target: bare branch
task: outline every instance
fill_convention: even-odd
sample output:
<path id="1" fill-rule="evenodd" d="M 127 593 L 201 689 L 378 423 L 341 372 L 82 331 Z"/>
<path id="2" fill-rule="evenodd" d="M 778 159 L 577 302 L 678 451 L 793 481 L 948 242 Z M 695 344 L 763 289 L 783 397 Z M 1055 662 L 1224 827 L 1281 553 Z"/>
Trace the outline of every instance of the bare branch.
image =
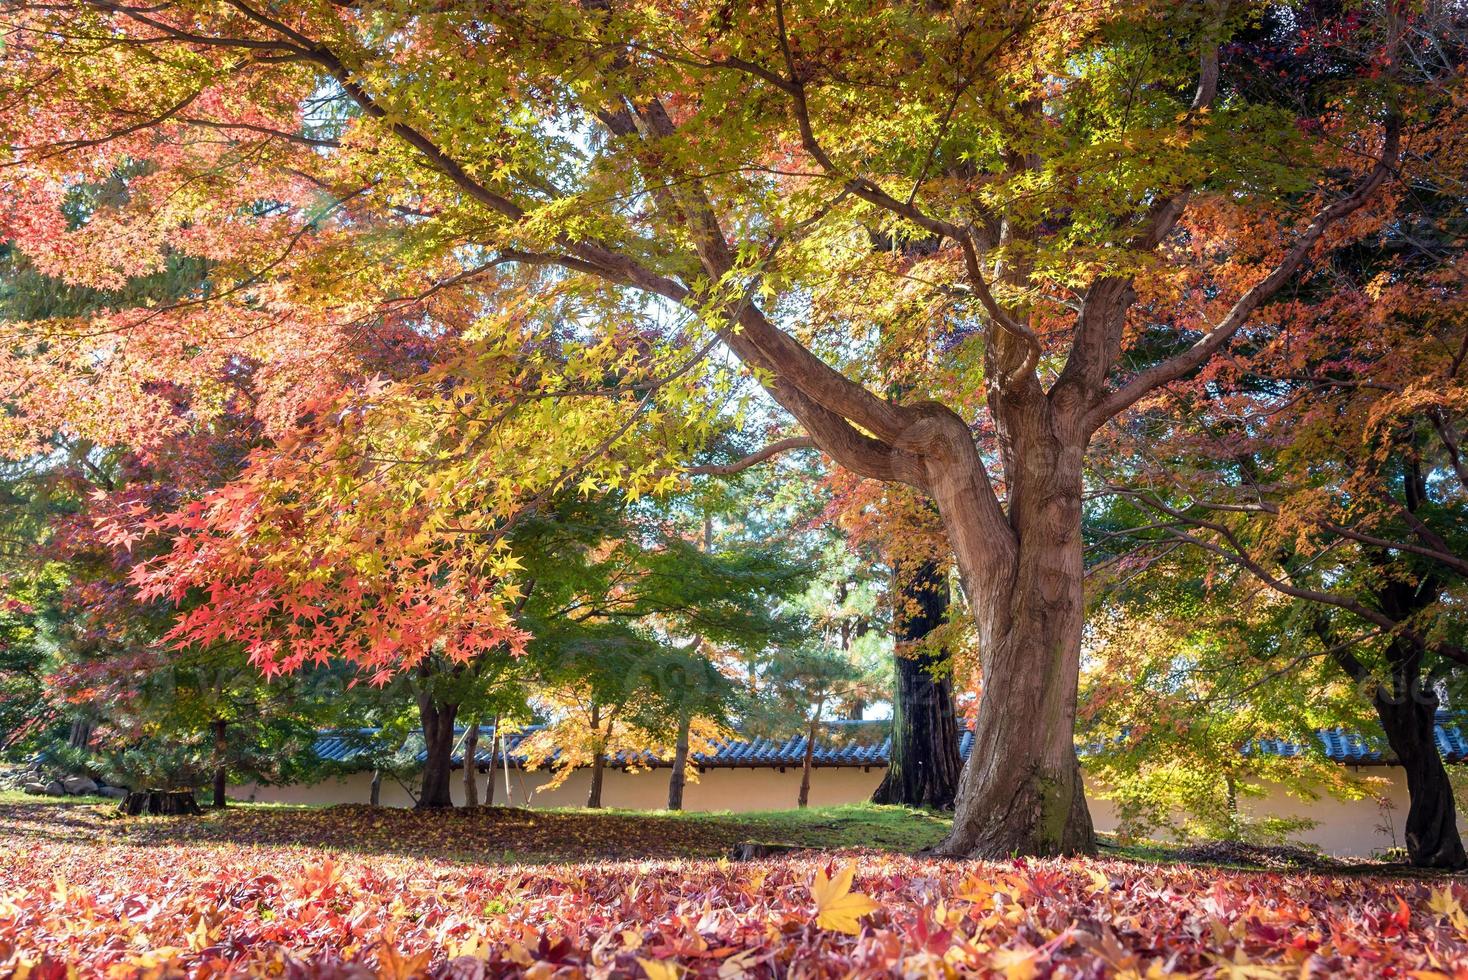
<path id="1" fill-rule="evenodd" d="M 685 468 L 684 472 L 689 475 L 705 475 L 726 476 L 735 475 L 777 456 L 790 451 L 817 448 L 814 440 L 807 436 L 786 438 L 773 443 L 736 461 L 725 464 L 707 464 Z"/>

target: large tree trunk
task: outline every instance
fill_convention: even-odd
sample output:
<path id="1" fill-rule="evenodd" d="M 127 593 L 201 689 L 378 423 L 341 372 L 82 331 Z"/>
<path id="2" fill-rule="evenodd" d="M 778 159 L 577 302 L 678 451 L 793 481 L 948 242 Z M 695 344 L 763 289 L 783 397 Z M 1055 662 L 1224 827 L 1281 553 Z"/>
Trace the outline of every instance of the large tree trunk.
<path id="1" fill-rule="evenodd" d="M 1458 829 L 1453 791 L 1435 741 L 1435 720 L 1439 704 L 1436 695 L 1420 682 L 1419 669 L 1421 654 L 1399 639 L 1394 645 L 1406 659 L 1395 658 L 1394 691 L 1380 684 L 1373 700 L 1390 748 L 1405 772 L 1410 798 L 1405 830 L 1405 843 L 1411 865 L 1426 868 L 1461 869 L 1468 867 L 1468 859 Z"/>
<path id="2" fill-rule="evenodd" d="M 872 803 L 952 809 L 961 772 L 961 761 L 958 750 L 958 726 L 952 697 L 951 678 L 947 673 L 935 674 L 935 670 L 944 667 L 944 653 L 914 646 L 943 624 L 950 601 L 949 587 L 941 565 L 931 560 L 909 570 L 897 569 L 898 585 L 894 613 L 894 658 L 896 689 L 892 707 L 891 744 L 887 774 L 873 795 Z"/>
<path id="3" fill-rule="evenodd" d="M 226 759 L 228 750 L 227 723 L 224 719 L 216 719 L 213 723 L 215 766 L 213 777 L 213 799 L 212 804 L 214 808 L 222 808 L 226 807 L 227 765 Z"/>
<path id="4" fill-rule="evenodd" d="M 475 807 L 479 805 L 477 774 L 477 750 L 479 735 L 479 724 L 477 720 L 468 726 L 463 745 L 463 769 L 464 803 L 465 807 Z"/>
<path id="5" fill-rule="evenodd" d="M 415 806 L 419 809 L 452 808 L 451 781 L 455 718 L 458 710 L 457 704 L 436 701 L 428 692 L 417 695 L 426 749 L 426 758 L 423 771 L 421 793 Z"/>
<path id="6" fill-rule="evenodd" d="M 971 752 L 962 770 L 951 833 L 933 850 L 944 855 L 985 858 L 1094 852 L 1095 840 L 1074 745 L 1083 607 L 1083 578 L 1080 516 L 1082 450 L 1059 447 L 1047 435 L 1025 432 L 1014 436 L 1008 518 L 1015 531 L 1012 559 L 997 569 L 991 566 L 992 549 L 976 539 L 968 483 L 974 478 L 958 467 L 935 482 L 935 494 L 973 605 L 981 653 L 982 687 Z"/>
<path id="7" fill-rule="evenodd" d="M 122 814 L 134 816 L 142 814 L 155 815 L 198 815 L 203 813 L 198 806 L 192 791 L 155 791 L 133 791 L 120 801 L 118 809 Z"/>
<path id="8" fill-rule="evenodd" d="M 88 749 L 94 732 L 94 726 L 92 720 L 88 718 L 77 718 L 72 722 L 68 738 L 68 746 L 75 749 Z"/>
<path id="9" fill-rule="evenodd" d="M 683 808 L 683 799 L 686 780 L 686 772 L 690 733 L 691 719 L 686 713 L 680 716 L 677 738 L 669 783 L 669 791 L 667 809 L 680 812 Z"/>

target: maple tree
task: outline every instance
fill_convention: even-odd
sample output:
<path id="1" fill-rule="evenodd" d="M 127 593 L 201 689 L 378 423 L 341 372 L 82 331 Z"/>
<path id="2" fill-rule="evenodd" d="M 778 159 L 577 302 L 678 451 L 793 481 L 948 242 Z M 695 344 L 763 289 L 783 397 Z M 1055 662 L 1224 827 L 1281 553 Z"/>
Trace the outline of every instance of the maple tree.
<path id="1" fill-rule="evenodd" d="M 1468 335 L 1464 319 L 1463 179 L 1456 162 L 1465 150 L 1461 113 L 1444 111 L 1400 163 L 1401 177 L 1359 221 L 1358 235 L 1339 243 L 1292 292 L 1267 307 L 1248 340 L 1231 358 L 1170 391 L 1132 431 L 1118 433 L 1103 473 L 1132 509 L 1129 519 L 1116 516 L 1110 532 L 1125 539 L 1130 571 L 1155 584 L 1184 563 L 1170 550 L 1181 545 L 1214 564 L 1210 600 L 1235 609 L 1278 606 L 1271 649 L 1254 653 L 1274 673 L 1315 673 L 1318 688 L 1330 686 L 1315 666 L 1323 661 L 1371 707 L 1393 757 L 1404 767 L 1411 798 L 1405 837 L 1414 864 L 1460 868 L 1467 862 L 1457 828 L 1453 789 L 1435 740 L 1438 710 L 1453 705 L 1468 659 L 1460 615 L 1468 537 L 1468 485 L 1458 437 L 1466 417 L 1462 370 Z M 1282 75 L 1307 87 L 1320 58 L 1337 56 L 1338 39 L 1278 61 Z M 1234 231 L 1241 245 L 1278 232 L 1267 222 Z M 1453 70 L 1451 57 L 1418 67 L 1428 79 Z"/>
<path id="2" fill-rule="evenodd" d="M 667 469 L 703 441 L 729 383 L 729 350 L 834 461 L 863 476 L 909 484 L 933 498 L 973 609 L 985 687 L 946 854 L 1083 852 L 1093 840 L 1073 743 L 1082 618 L 1081 475 L 1092 435 L 1158 390 L 1208 364 L 1325 244 L 1357 233 L 1351 219 L 1389 183 L 1422 106 L 1455 98 L 1456 84 L 1420 85 L 1399 66 L 1446 31 L 1451 12 L 1386 3 L 1323 24 L 1350 32 L 1356 52 L 1326 99 L 1287 108 L 1251 95 L 1257 65 L 1219 52 L 1257 20 L 1253 5 L 767 4 L 738 13 L 718 4 L 525 3 L 506 8 L 179 2 L 145 6 L 82 1 L 7 5 L 3 129 L 13 153 L 3 230 L 43 272 L 103 291 L 159 269 L 174 251 L 209 260 L 211 288 L 181 302 L 12 326 L 0 362 L 12 384 L 3 442 L 22 453 L 60 425 L 102 442 L 146 442 L 183 424 L 160 382 L 188 391 L 191 420 L 212 411 L 222 365 L 257 362 L 255 410 L 272 442 L 234 482 L 163 520 L 176 548 L 142 577 L 148 598 L 208 592 L 175 637 L 240 641 L 267 671 L 339 654 L 379 673 L 414 668 L 439 644 L 456 661 L 524 643 L 509 614 L 519 586 L 502 538 L 518 514 L 568 484 L 644 492 L 677 482 Z M 1276 219 L 1282 235 L 1257 253 L 1198 256 L 1191 243 L 1231 211 Z M 64 207 L 78 178 L 113 172 L 134 160 L 121 192 L 70 224 Z M 901 355 L 909 373 L 898 392 L 872 386 L 863 355 L 874 344 Z M 1271 42 L 1289 45 L 1313 20 L 1270 17 Z M 873 229 L 896 240 L 933 239 L 931 251 L 871 249 Z M 1202 281 L 1181 293 L 1173 272 L 1201 262 Z"/>
<path id="3" fill-rule="evenodd" d="M 1309 629 L 1291 605 L 1270 594 L 1235 589 L 1203 553 L 1176 550 L 1143 563 L 1135 554 L 1096 570 L 1092 583 L 1096 593 L 1088 623 L 1088 662 L 1082 674 L 1081 720 L 1087 777 L 1116 808 L 1120 836 L 1138 838 L 1161 832 L 1186 838 L 1279 842 L 1312 825 L 1309 815 L 1291 818 L 1255 812 L 1249 801 L 1282 791 L 1307 803 L 1326 795 L 1360 801 L 1364 813 L 1381 789 L 1380 780 L 1327 757 L 1317 734 L 1324 730 L 1368 731 L 1372 720 L 1353 683 L 1308 650 Z"/>

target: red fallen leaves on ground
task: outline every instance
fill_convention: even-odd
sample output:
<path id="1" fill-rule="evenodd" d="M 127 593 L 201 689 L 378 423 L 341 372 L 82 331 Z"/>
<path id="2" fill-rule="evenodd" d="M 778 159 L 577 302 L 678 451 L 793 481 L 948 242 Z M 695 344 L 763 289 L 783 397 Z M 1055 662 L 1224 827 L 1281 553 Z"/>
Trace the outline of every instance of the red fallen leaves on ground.
<path id="1" fill-rule="evenodd" d="M 80 843 L 31 837 L 0 841 L 0 973 L 26 977 L 176 975 L 535 977 L 935 976 L 986 973 L 1012 978 L 1192 974 L 1237 978 L 1357 975 L 1468 979 L 1468 888 L 1457 882 L 1247 872 L 1098 860 L 939 862 L 872 852 L 810 854 L 749 864 L 674 860 L 486 868 L 404 856 L 334 853 L 311 848 L 231 843 Z"/>

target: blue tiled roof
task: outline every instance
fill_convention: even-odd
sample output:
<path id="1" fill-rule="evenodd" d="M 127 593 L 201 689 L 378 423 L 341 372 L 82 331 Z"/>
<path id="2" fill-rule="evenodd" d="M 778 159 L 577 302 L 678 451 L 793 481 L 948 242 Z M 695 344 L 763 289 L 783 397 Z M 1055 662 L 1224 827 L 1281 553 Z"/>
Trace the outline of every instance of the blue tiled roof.
<path id="1" fill-rule="evenodd" d="M 832 721 L 821 724 L 823 736 L 814 749 L 813 765 L 824 768 L 843 767 L 883 767 L 888 764 L 891 745 L 888 722 L 884 721 Z M 804 734 L 781 740 L 762 737 L 738 738 L 721 742 L 713 753 L 691 753 L 690 762 L 703 768 L 781 768 L 802 766 L 806 743 Z M 1368 765 L 1390 763 L 1390 755 L 1381 739 L 1338 729 L 1315 733 L 1327 758 L 1345 765 Z M 375 729 L 322 732 L 314 747 L 318 757 L 347 766 L 369 764 Z M 1439 715 L 1436 731 L 1437 747 L 1446 762 L 1468 762 L 1468 719 L 1443 712 Z M 1252 743 L 1245 751 L 1281 757 L 1296 757 L 1308 751 L 1308 745 L 1277 739 L 1263 739 Z M 489 726 L 483 726 L 474 761 L 481 769 L 505 764 L 498 745 L 491 747 Z M 668 767 L 671 763 L 647 753 L 619 753 L 607 761 L 614 766 Z M 525 763 L 519 744 L 542 726 L 528 726 L 504 739 L 510 767 L 519 768 Z M 973 746 L 973 734 L 967 728 L 960 733 L 959 752 L 965 759 Z M 403 748 L 421 763 L 427 758 L 420 737 Z M 462 751 L 455 751 L 454 766 L 463 765 Z"/>

